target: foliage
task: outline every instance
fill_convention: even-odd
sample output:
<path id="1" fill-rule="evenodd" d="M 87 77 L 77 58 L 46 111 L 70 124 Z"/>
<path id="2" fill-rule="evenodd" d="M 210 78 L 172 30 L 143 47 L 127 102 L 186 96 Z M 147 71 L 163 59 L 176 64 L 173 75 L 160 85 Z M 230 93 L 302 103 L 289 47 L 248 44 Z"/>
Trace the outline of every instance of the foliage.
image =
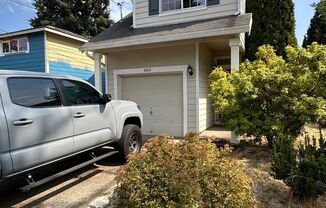
<path id="1" fill-rule="evenodd" d="M 256 54 L 257 58 L 254 62 L 246 61 L 240 66 L 240 71 L 229 74 L 220 68 L 215 69 L 210 76 L 210 86 L 211 92 L 210 96 L 216 109 L 222 114 L 222 122 L 228 127 L 241 135 L 253 136 L 258 140 L 265 136 L 271 145 L 275 137 L 281 137 L 296 138 L 300 133 L 304 125 L 308 122 L 324 121 L 326 116 L 326 51 L 326 47 L 314 43 L 307 49 L 290 47 L 286 47 L 287 62 L 281 56 L 277 56 L 271 46 L 262 46 Z"/>
<path id="2" fill-rule="evenodd" d="M 296 156 L 293 144 L 293 139 L 288 138 L 284 137 L 280 137 L 275 140 L 273 147 L 272 162 L 271 166 L 272 174 L 276 179 L 285 179 L 289 177 L 294 166 L 295 166 L 296 162 Z"/>
<path id="3" fill-rule="evenodd" d="M 295 195 L 309 197 L 316 197 L 325 193 L 326 193 L 326 143 L 325 139 L 321 135 L 319 139 L 319 148 L 317 144 L 316 138 L 312 137 L 312 144 L 310 137 L 306 136 L 305 143 L 299 146 L 298 157 L 298 161 L 296 165 L 293 169 L 289 178 L 287 178 L 286 183 L 292 188 Z"/>
<path id="4" fill-rule="evenodd" d="M 37 16 L 29 20 L 32 27 L 49 26 L 53 26 L 68 30 L 75 33 L 88 37 L 94 36 L 110 26 L 112 24 L 112 20 L 109 20 L 109 1 L 105 0 L 89 0 L 85 1 L 73 0 L 36 0 L 33 4 L 37 10 L 36 14 Z"/>
<path id="5" fill-rule="evenodd" d="M 251 193 L 252 187 L 252 182 L 245 174 L 243 168 L 235 161 L 229 158 L 227 149 L 218 150 L 215 145 L 208 141 L 200 140 L 198 135 L 190 134 L 183 140 L 177 142 L 172 140 L 167 136 L 156 137 L 147 143 L 140 154 L 134 156 L 126 166 L 118 177 L 118 186 L 112 201 L 113 206 L 118 207 L 214 207 L 252 207 L 256 205 Z"/>
<path id="6" fill-rule="evenodd" d="M 326 44 L 326 0 L 321 0 L 318 4 L 314 4 L 315 9 L 315 13 L 312 19 L 311 18 L 310 26 L 304 39 L 303 43 L 303 47 L 306 47 L 314 42 L 318 42 L 320 44 Z"/>
<path id="7" fill-rule="evenodd" d="M 276 50 L 276 54 L 285 56 L 285 52 L 284 50 L 287 45 L 296 45 L 297 43 L 295 35 L 295 25 L 294 8 L 294 4 L 293 0 L 275 0 L 271 1 L 261 0 L 246 0 L 246 12 L 253 14 L 253 20 L 251 32 L 246 38 L 246 57 L 250 60 L 255 60 L 255 54 L 257 51 L 259 46 L 266 44 L 272 45 Z"/>

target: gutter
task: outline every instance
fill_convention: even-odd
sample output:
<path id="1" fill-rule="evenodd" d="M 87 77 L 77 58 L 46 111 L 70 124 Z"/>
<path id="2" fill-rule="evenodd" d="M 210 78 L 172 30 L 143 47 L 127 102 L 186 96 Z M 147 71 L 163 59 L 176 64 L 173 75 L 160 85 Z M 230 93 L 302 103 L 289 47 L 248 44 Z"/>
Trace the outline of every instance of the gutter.
<path id="1" fill-rule="evenodd" d="M 125 40 L 121 39 L 117 41 L 113 41 L 109 42 L 107 41 L 103 41 L 95 43 L 87 43 L 80 47 L 81 52 L 82 51 L 92 50 L 109 49 L 122 47 L 148 44 L 164 42 L 168 42 L 182 40 L 186 40 L 199 38 L 203 38 L 215 36 L 220 36 L 233 34 L 238 33 L 246 32 L 250 32 L 251 24 L 245 25 L 228 28 L 223 28 L 201 31 L 196 31 L 188 33 L 178 34 L 174 34 L 162 36 L 158 36 L 141 38 Z"/>

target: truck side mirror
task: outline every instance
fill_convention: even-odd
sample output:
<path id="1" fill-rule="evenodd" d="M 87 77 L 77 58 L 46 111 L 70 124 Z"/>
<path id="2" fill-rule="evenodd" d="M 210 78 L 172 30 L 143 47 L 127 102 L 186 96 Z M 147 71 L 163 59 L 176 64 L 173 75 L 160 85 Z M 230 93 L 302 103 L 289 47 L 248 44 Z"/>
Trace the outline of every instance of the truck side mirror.
<path id="1" fill-rule="evenodd" d="M 104 94 L 102 97 L 101 101 L 103 101 L 100 103 L 105 104 L 111 101 L 112 99 L 111 95 L 109 94 Z"/>

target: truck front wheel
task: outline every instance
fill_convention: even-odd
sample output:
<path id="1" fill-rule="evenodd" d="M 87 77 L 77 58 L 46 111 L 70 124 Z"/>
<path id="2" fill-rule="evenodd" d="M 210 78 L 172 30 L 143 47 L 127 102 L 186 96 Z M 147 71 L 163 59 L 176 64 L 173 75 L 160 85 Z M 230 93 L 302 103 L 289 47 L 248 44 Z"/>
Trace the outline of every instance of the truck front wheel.
<path id="1" fill-rule="evenodd" d="M 127 161 L 129 153 L 136 153 L 140 152 L 143 141 L 143 138 L 142 133 L 140 129 L 137 125 L 132 124 L 128 124 L 123 127 L 123 130 L 120 141 L 116 144 L 116 148 L 119 152 L 119 156 L 123 161 Z"/>

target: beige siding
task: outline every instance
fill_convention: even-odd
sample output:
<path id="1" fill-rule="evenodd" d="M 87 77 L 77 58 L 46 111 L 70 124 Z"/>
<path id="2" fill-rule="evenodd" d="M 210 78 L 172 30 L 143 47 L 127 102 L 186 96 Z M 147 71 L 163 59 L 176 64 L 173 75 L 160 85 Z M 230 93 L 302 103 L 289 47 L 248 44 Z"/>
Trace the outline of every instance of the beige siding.
<path id="1" fill-rule="evenodd" d="M 213 125 L 214 119 L 214 113 L 211 100 L 209 99 L 208 95 L 210 91 L 209 88 L 209 82 L 208 78 L 211 71 L 213 60 L 212 52 L 211 51 L 207 46 L 203 45 L 199 45 L 199 67 L 200 65 L 199 74 L 199 130 L 200 132 L 205 130 Z"/>
<path id="2" fill-rule="evenodd" d="M 235 14 L 238 10 L 238 0 L 220 0 L 220 4 L 201 8 L 197 7 L 198 8 L 189 8 L 187 13 L 186 11 L 187 9 L 182 10 L 182 12 L 177 12 L 171 13 L 167 15 L 167 13 L 158 15 L 149 16 L 148 9 L 148 0 L 136 0 L 136 6 L 135 14 L 136 18 L 135 19 L 137 27 L 143 27 L 163 25 L 191 21 L 203 19 L 213 18 L 231 15 Z"/>
<path id="3" fill-rule="evenodd" d="M 135 50 L 129 50 L 118 52 L 111 52 L 107 54 L 108 60 L 108 85 L 109 93 L 114 94 L 113 70 L 120 69 L 144 68 L 149 67 L 169 66 L 178 65 L 187 65 L 189 64 L 195 68 L 195 45 L 194 44 L 190 45 L 186 45 L 172 46 L 156 48 L 143 49 Z M 188 110 L 187 114 L 188 124 L 188 131 L 196 131 L 196 104 L 195 97 L 196 99 L 195 90 L 195 77 L 190 77 L 192 78 L 188 78 L 187 84 L 188 94 L 187 92 Z"/>

